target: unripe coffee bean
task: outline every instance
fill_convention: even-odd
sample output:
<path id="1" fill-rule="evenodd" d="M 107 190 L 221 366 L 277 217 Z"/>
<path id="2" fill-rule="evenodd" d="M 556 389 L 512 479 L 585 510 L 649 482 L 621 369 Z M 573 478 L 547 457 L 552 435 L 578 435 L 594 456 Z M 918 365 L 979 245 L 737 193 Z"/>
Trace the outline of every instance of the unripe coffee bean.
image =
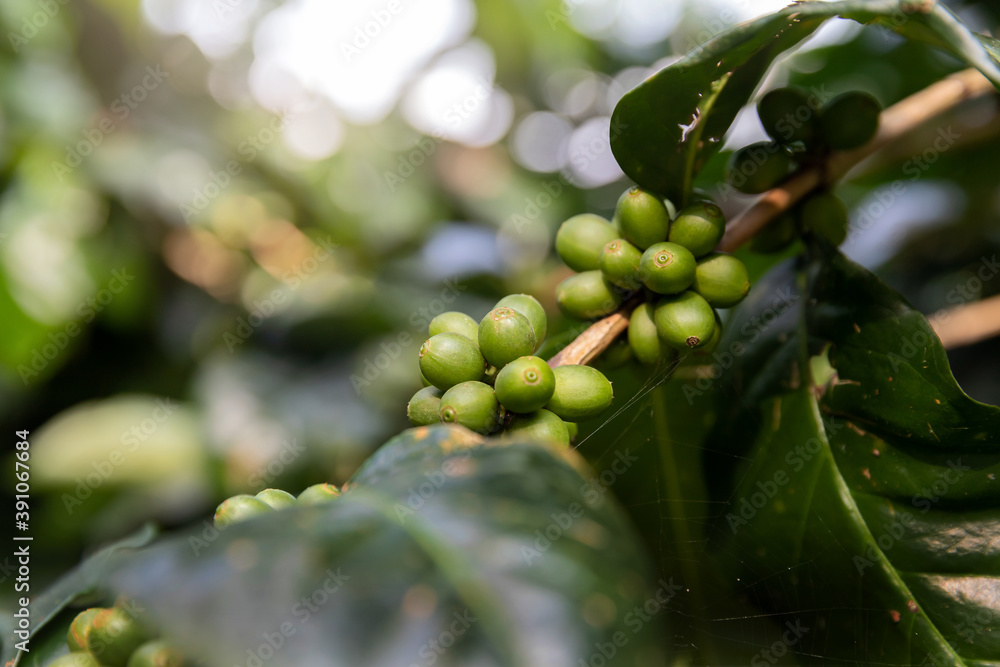
<path id="1" fill-rule="evenodd" d="M 606 243 L 618 237 L 614 227 L 606 220 L 594 214 L 581 214 L 568 219 L 560 226 L 555 239 L 556 251 L 568 267 L 576 271 L 597 270 L 599 254 Z"/>
<path id="2" fill-rule="evenodd" d="M 830 101 L 822 110 L 820 117 L 822 138 L 825 144 L 835 150 L 847 150 L 859 147 L 869 142 L 877 132 L 882 105 L 873 97 L 860 91 L 852 91 L 841 95 Z"/>
<path id="3" fill-rule="evenodd" d="M 536 348 L 536 341 L 534 332 L 530 322 L 525 316 L 513 309 L 505 306 L 493 309 L 480 322 L 478 334 L 479 348 L 486 360 L 499 369 L 516 358 L 532 354 Z"/>
<path id="4" fill-rule="evenodd" d="M 578 425 L 574 422 L 567 422 L 563 421 L 567 429 L 569 437 L 569 441 L 571 444 L 576 441 L 579 433 L 579 429 Z"/>
<path id="5" fill-rule="evenodd" d="M 456 333 L 464 336 L 473 341 L 477 341 L 478 331 L 478 323 L 471 317 L 465 313 L 454 311 L 449 311 L 440 314 L 433 318 L 429 325 L 429 335 L 431 337 L 440 333 Z"/>
<path id="6" fill-rule="evenodd" d="M 519 414 L 515 416 L 504 436 L 504 439 L 531 440 L 552 442 L 568 446 L 570 442 L 570 434 L 565 422 L 549 410 L 541 409 L 527 414 Z"/>
<path id="7" fill-rule="evenodd" d="M 722 210 L 715 204 L 711 202 L 698 202 L 682 210 L 672 224 L 669 235 L 670 242 L 682 245 L 688 249 L 696 258 L 709 253 L 718 245 L 724 235 L 726 223 Z"/>
<path id="8" fill-rule="evenodd" d="M 67 636 L 67 644 L 71 652 L 83 652 L 87 651 L 87 636 L 91 628 L 94 617 L 104 609 L 101 608 L 91 608 L 79 613 L 71 623 Z"/>
<path id="9" fill-rule="evenodd" d="M 847 238 L 849 223 L 849 216 L 846 206 L 840 198 L 830 192 L 823 192 L 812 195 L 803 202 L 799 210 L 803 226 L 835 245 L 841 244 Z"/>
<path id="10" fill-rule="evenodd" d="M 632 187 L 621 195 L 616 207 L 616 215 L 622 237 L 641 250 L 648 248 L 652 244 L 665 241 L 668 235 L 671 217 L 663 201 L 656 196 L 637 187 Z"/>
<path id="11" fill-rule="evenodd" d="M 694 255 L 685 247 L 675 243 L 661 242 L 650 246 L 644 252 L 640 261 L 640 274 L 645 285 L 651 290 L 660 294 L 673 294 L 681 292 L 688 288 L 693 282 L 696 263 Z"/>
<path id="12" fill-rule="evenodd" d="M 655 365 L 673 360 L 677 355 L 676 351 L 662 340 L 657 331 L 653 318 L 654 306 L 647 302 L 639 305 L 631 315 L 627 334 L 628 342 L 636 359 L 642 364 Z"/>
<path id="13" fill-rule="evenodd" d="M 221 529 L 231 524 L 274 511 L 269 505 L 261 500 L 247 494 L 241 494 L 229 498 L 222 502 L 215 511 L 214 522 L 215 527 Z"/>
<path id="14" fill-rule="evenodd" d="M 445 390 L 461 382 L 481 379 L 486 368 L 486 362 L 476 341 L 459 334 L 449 332 L 435 335 L 424 342 L 419 353 L 420 372 L 437 388 Z"/>
<path id="15" fill-rule="evenodd" d="M 699 347 L 709 342 L 716 327 L 715 313 L 711 306 L 704 298 L 689 290 L 675 296 L 665 297 L 658 302 L 654 311 L 654 320 L 658 334 L 666 342 L 674 347 L 684 350 Z"/>
<path id="16" fill-rule="evenodd" d="M 299 505 L 313 505 L 325 503 L 334 500 L 340 496 L 341 492 L 335 485 L 327 483 L 319 483 L 308 487 L 301 492 L 295 501 Z"/>
<path id="17" fill-rule="evenodd" d="M 774 142 L 759 142 L 744 147 L 733 154 L 727 168 L 727 181 L 742 193 L 759 194 L 776 186 L 788 175 L 792 160 L 786 149 Z"/>
<path id="18" fill-rule="evenodd" d="M 296 501 L 295 496 L 281 489 L 268 488 L 257 493 L 255 497 L 268 505 L 274 509 L 281 509 L 293 506 Z"/>
<path id="19" fill-rule="evenodd" d="M 818 115 L 805 94 L 796 88 L 785 87 L 771 90 L 760 99 L 757 105 L 758 115 L 765 130 L 778 143 L 787 144 L 801 142 L 808 146 L 815 144 L 818 134 Z"/>
<path id="20" fill-rule="evenodd" d="M 531 295 L 523 294 L 513 294 L 504 297 L 496 304 L 495 308 L 507 307 L 525 316 L 531 325 L 536 341 L 536 349 L 542 344 L 547 334 L 547 315 L 540 302 Z"/>
<path id="21" fill-rule="evenodd" d="M 692 289 L 700 295 L 714 307 L 727 308 L 734 306 L 743 300 L 749 292 L 751 285 L 746 267 L 742 261 L 731 255 L 720 253 L 713 253 L 699 260 L 696 267 Z"/>
<path id="22" fill-rule="evenodd" d="M 717 311 L 715 313 L 716 327 L 711 337 L 707 343 L 700 347 L 693 350 L 692 355 L 695 357 L 706 357 L 715 351 L 721 341 L 723 333 L 723 323 Z"/>
<path id="23" fill-rule="evenodd" d="M 178 650 L 163 640 L 153 640 L 142 645 L 134 652 L 127 663 L 127 667 L 183 667 L 185 663 L 185 658 Z"/>
<path id="24" fill-rule="evenodd" d="M 440 400 L 443 392 L 435 387 L 425 387 L 414 394 L 407 406 L 407 417 L 413 426 L 425 426 L 439 422 Z"/>
<path id="25" fill-rule="evenodd" d="M 599 270 L 583 272 L 568 278 L 559 284 L 556 289 L 557 301 L 561 311 L 567 316 L 575 319 L 584 320 L 596 319 L 614 312 L 622 304 L 622 298 L 611 283 L 607 282 Z"/>
<path id="26" fill-rule="evenodd" d="M 481 382 L 470 381 L 456 385 L 444 393 L 441 400 L 440 419 L 444 423 L 461 425 L 482 434 L 488 434 L 497 429 L 500 416 L 500 406 L 491 387 Z"/>
<path id="27" fill-rule="evenodd" d="M 509 411 L 519 413 L 527 413 L 542 409 L 550 399 L 555 389 L 555 377 L 553 371 L 546 362 L 538 357 L 526 356 L 512 361 L 499 371 L 494 386 L 496 398 Z"/>
<path id="28" fill-rule="evenodd" d="M 136 619 L 121 607 L 113 607 L 99 612 L 92 621 L 91 628 L 87 636 L 87 644 L 88 652 L 99 660 L 100 664 L 109 667 L 126 667 L 129 658 L 136 649 L 149 639 L 149 634 Z"/>
<path id="29" fill-rule="evenodd" d="M 791 211 L 787 211 L 779 217 L 768 224 L 753 237 L 750 246 L 751 250 L 758 253 L 775 253 L 785 249 L 795 240 L 797 233 L 797 228 L 795 215 Z"/>
<path id="30" fill-rule="evenodd" d="M 626 290 L 634 290 L 642 286 L 639 277 L 639 265 L 642 253 L 639 249 L 624 239 L 617 239 L 606 244 L 599 258 L 600 270 L 607 281 Z"/>
<path id="31" fill-rule="evenodd" d="M 583 365 L 563 365 L 553 369 L 555 376 L 555 390 L 546 408 L 564 420 L 577 421 L 596 417 L 606 410 L 613 402 L 613 393 L 611 384 L 601 372 L 591 367 Z"/>

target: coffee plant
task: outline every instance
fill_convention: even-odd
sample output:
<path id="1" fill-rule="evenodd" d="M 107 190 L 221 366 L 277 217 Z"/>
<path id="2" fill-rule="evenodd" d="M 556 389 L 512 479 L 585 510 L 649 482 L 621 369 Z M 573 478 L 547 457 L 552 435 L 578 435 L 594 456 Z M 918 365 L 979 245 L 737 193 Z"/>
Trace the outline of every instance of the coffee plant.
<path id="1" fill-rule="evenodd" d="M 545 290 L 506 295 L 484 314 L 447 310 L 424 323 L 416 364 L 424 383 L 398 411 L 413 425 L 377 449 L 341 488 L 319 480 L 296 496 L 276 488 L 229 497 L 204 524 L 162 536 L 148 528 L 93 555 L 32 602 L 31 651 L 18 651 L 15 634 L 2 645 L 6 664 L 144 667 L 148 665 L 483 665 L 588 667 L 674 665 L 997 665 L 1000 654 L 1000 408 L 971 399 L 954 379 L 939 331 L 886 282 L 842 254 L 859 194 L 839 182 L 853 168 L 972 100 L 998 102 L 1000 41 L 972 32 L 943 4 L 921 0 L 802 2 L 717 34 L 628 91 L 613 109 L 611 143 L 614 157 L 632 183 L 612 210 L 576 211 L 555 233 L 554 248 L 565 267 Z M 818 100 L 808 86 L 770 84 L 774 62 L 838 16 L 899 43 L 928 45 L 948 70 L 886 106 L 861 89 Z M 727 133 L 745 108 L 770 138 L 735 146 Z"/>

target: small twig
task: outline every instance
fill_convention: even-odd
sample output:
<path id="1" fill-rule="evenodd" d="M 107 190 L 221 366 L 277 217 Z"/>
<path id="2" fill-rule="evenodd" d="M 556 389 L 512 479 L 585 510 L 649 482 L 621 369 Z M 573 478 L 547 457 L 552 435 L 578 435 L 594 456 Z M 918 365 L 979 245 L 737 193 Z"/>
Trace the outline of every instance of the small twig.
<path id="1" fill-rule="evenodd" d="M 946 349 L 952 349 L 973 344 L 1000 334 L 1000 296 L 994 296 L 983 300 L 941 311 L 928 318 L 931 325 Z"/>
<path id="2" fill-rule="evenodd" d="M 595 358 L 602 352 L 619 336 L 627 330 L 630 314 L 638 303 L 631 300 L 615 313 L 604 318 L 591 325 L 567 346 L 548 361 L 549 365 L 554 368 L 561 365 L 586 364 Z"/>
<path id="3" fill-rule="evenodd" d="M 857 149 L 832 154 L 825 164 L 805 168 L 777 187 L 763 194 L 752 206 L 730 222 L 718 250 L 732 253 L 764 228 L 769 222 L 824 182 L 831 182 L 841 178 L 856 165 L 879 150 L 897 141 L 915 128 L 951 110 L 964 101 L 995 92 L 993 84 L 975 69 L 967 69 L 941 80 L 891 106 L 881 114 L 878 133 L 868 144 Z M 636 304 L 631 302 L 617 312 L 596 322 L 548 362 L 553 367 L 566 364 L 584 364 L 595 358 L 627 329 L 629 315 Z"/>

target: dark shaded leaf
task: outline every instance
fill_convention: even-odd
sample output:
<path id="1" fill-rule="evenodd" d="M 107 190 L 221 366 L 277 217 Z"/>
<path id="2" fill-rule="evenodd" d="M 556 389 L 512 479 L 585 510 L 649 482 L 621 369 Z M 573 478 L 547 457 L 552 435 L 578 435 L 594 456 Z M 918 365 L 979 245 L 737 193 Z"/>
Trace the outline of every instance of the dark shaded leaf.
<path id="1" fill-rule="evenodd" d="M 663 660 L 657 624 L 640 620 L 633 610 L 654 600 L 658 589 L 663 600 L 677 595 L 671 582 L 654 583 L 632 532 L 610 497 L 589 495 L 577 455 L 534 445 L 482 439 L 467 430 L 442 426 L 409 430 L 383 446 L 353 478 L 345 495 L 328 505 L 287 509 L 230 527 L 220 534 L 209 525 L 150 549 L 129 561 L 111 580 L 116 589 L 136 598 L 168 636 L 212 664 L 245 663 L 251 655 L 267 654 L 273 665 L 346 664 L 395 665 L 434 664 L 531 665 L 576 664 L 608 645 L 616 651 L 615 665 L 649 665 Z"/>

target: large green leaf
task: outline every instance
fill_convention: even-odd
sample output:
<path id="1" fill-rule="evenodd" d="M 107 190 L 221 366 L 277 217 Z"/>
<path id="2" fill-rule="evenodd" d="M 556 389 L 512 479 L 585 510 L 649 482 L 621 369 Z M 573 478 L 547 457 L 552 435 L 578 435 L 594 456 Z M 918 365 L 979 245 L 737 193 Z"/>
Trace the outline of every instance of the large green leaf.
<path id="1" fill-rule="evenodd" d="M 1000 86 L 1000 69 L 979 40 L 943 5 L 905 0 L 845 0 L 837 2 L 809 2 L 792 4 L 776 13 L 738 25 L 721 33 L 646 80 L 621 98 L 613 114 L 612 125 L 620 130 L 611 137 L 612 150 L 623 171 L 639 185 L 679 202 L 689 193 L 693 176 L 721 144 L 721 139 L 742 106 L 746 104 L 775 58 L 807 37 L 826 20 L 839 15 L 865 23 L 876 21 L 906 36 L 935 43 L 981 71 Z"/>
<path id="2" fill-rule="evenodd" d="M 210 664 L 243 664 L 255 653 L 273 665 L 408 665 L 412 664 L 573 665 L 611 651 L 617 665 L 649 665 L 664 662 L 660 630 L 668 603 L 678 592 L 677 582 L 652 580 L 634 534 L 610 496 L 589 493 L 580 458 L 571 451 L 480 438 L 463 429 L 441 426 L 410 430 L 384 445 L 353 478 L 346 493 L 330 505 L 292 508 L 232 526 L 220 534 L 208 525 L 149 549 L 115 569 L 111 588 L 136 599 L 156 626 Z"/>
<path id="3" fill-rule="evenodd" d="M 871 273 L 824 247 L 809 268 L 809 305 L 806 318 L 811 336 L 829 341 L 829 361 L 838 373 L 824 394 L 805 381 L 797 387 L 774 386 L 754 413 L 753 443 L 746 461 L 738 468 L 727 508 L 716 524 L 719 564 L 747 599 L 808 629 L 785 648 L 818 659 L 876 664 L 994 664 L 1000 661 L 1000 644 L 992 630 L 1000 619 L 1000 412 L 1000 408 L 976 402 L 961 391 L 951 374 L 942 347 L 925 319 Z"/>
<path id="4" fill-rule="evenodd" d="M 149 544 L 158 532 L 154 526 L 148 524 L 134 533 L 97 551 L 76 569 L 62 577 L 45 591 L 32 599 L 30 606 L 31 630 L 28 653 L 17 651 L 16 644 L 21 641 L 9 632 L 5 633 L 0 659 L 5 665 L 14 660 L 14 665 L 31 664 L 44 664 L 38 661 L 38 655 L 49 655 L 49 651 L 60 650 L 65 643 L 65 631 L 64 626 L 68 627 L 68 620 L 61 623 L 55 620 L 72 605 L 93 601 L 102 594 L 100 588 L 109 567 L 124 555 Z M 50 623 L 57 627 L 53 631 L 47 627 Z M 47 649 L 39 649 L 39 645 L 45 645 Z M 37 548 L 31 543 L 29 549 Z M 73 614 L 68 615 L 71 622 Z"/>

